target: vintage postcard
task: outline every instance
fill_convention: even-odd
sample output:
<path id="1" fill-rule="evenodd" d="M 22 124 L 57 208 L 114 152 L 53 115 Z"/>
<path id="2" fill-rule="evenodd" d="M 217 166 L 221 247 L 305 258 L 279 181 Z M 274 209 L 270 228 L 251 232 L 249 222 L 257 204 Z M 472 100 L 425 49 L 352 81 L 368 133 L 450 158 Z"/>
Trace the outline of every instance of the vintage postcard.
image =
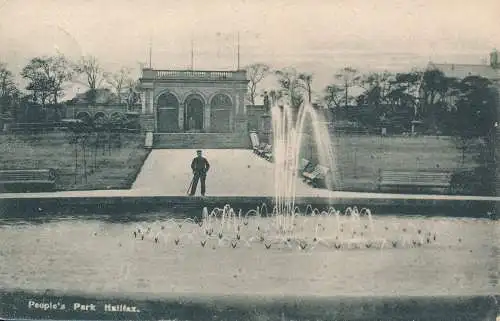
<path id="1" fill-rule="evenodd" d="M 500 123 L 500 43 L 499 24 L 500 2 L 495 0 L 463 1 L 259 0 L 167 1 L 103 0 L 99 1 L 13 0 L 0 3 L 0 320 L 292 320 L 296 321 L 389 320 L 499 320 Z"/>

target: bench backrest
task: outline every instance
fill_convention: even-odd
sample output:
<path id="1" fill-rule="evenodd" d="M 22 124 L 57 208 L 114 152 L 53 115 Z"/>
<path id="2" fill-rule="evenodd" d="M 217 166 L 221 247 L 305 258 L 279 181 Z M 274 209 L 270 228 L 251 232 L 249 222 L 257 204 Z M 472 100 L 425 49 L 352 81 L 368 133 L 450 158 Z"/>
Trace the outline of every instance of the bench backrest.
<path id="1" fill-rule="evenodd" d="M 303 172 L 310 163 L 310 161 L 306 159 L 302 158 L 303 159 L 300 159 L 298 166 L 298 170 L 299 172 Z"/>
<path id="2" fill-rule="evenodd" d="M 56 176 L 54 169 L 18 169 L 16 170 L 0 170 L 0 181 L 27 181 L 31 180 L 46 181 L 55 181 Z"/>
<path id="3" fill-rule="evenodd" d="M 250 137 L 252 145 L 252 148 L 257 148 L 259 145 L 259 139 L 257 133 L 253 132 L 251 134 L 250 132 Z"/>
<path id="4" fill-rule="evenodd" d="M 318 165 L 318 168 L 320 172 L 320 174 L 322 177 L 326 177 L 330 171 L 331 170 L 327 167 L 322 165 Z"/>
<path id="5" fill-rule="evenodd" d="M 431 182 L 442 183 L 449 183 L 451 179 L 451 172 L 425 171 L 381 171 L 380 178 L 381 182 L 389 181 L 396 182 L 433 183 Z"/>
<path id="6" fill-rule="evenodd" d="M 318 167 L 317 165 L 311 173 L 310 172 L 310 177 L 312 178 L 316 178 L 321 172 L 319 168 Z"/>

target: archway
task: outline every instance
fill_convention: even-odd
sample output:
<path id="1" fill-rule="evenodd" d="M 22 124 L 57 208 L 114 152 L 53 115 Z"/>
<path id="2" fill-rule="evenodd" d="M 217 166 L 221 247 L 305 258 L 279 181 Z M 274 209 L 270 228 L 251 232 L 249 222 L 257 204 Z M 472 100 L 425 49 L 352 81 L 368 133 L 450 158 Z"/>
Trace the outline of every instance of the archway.
<path id="1" fill-rule="evenodd" d="M 90 114 L 88 112 L 84 111 L 81 111 L 76 114 L 76 119 L 82 120 L 85 124 L 89 125 L 92 124 L 92 118 Z"/>
<path id="2" fill-rule="evenodd" d="M 157 103 L 157 132 L 178 132 L 179 130 L 178 120 L 179 110 L 179 102 L 175 96 L 171 93 L 164 93 L 159 96 Z"/>
<path id="3" fill-rule="evenodd" d="M 94 113 L 94 122 L 98 121 L 102 119 L 102 120 L 106 120 L 107 117 L 105 113 L 101 111 Z"/>
<path id="4" fill-rule="evenodd" d="M 210 126 L 212 132 L 230 132 L 231 130 L 230 122 L 231 112 L 233 105 L 231 100 L 229 96 L 225 94 L 216 94 L 212 99 L 210 103 L 211 108 L 210 115 Z"/>
<path id="5" fill-rule="evenodd" d="M 203 127 L 204 117 L 204 103 L 200 97 L 196 96 L 191 96 L 186 99 L 185 107 L 184 128 L 185 131 L 195 132 L 199 132 L 203 130 L 204 126 Z"/>

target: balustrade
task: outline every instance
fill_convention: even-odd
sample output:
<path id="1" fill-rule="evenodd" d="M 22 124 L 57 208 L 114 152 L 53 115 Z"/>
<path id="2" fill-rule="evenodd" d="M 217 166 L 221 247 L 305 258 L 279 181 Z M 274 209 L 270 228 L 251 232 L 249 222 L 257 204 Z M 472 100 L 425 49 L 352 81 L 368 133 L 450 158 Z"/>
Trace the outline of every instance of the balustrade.
<path id="1" fill-rule="evenodd" d="M 189 79 L 210 80 L 246 80 L 246 75 L 244 71 L 208 71 L 170 70 L 154 70 L 154 79 L 174 79 L 185 80 Z M 150 76 L 149 72 L 148 75 L 144 74 L 144 76 Z"/>

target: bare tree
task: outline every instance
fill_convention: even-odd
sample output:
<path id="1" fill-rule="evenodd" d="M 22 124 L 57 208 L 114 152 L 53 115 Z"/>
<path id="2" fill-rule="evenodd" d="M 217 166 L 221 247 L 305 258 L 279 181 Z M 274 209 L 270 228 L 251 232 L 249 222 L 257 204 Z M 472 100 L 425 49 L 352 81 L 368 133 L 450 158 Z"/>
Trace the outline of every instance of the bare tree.
<path id="1" fill-rule="evenodd" d="M 278 78 L 278 82 L 280 86 L 281 96 L 288 96 L 290 100 L 291 106 L 294 108 L 299 108 L 304 101 L 304 97 L 302 92 L 303 88 L 299 75 L 295 69 L 291 68 L 286 68 L 284 69 L 275 71 L 275 73 Z"/>
<path id="2" fill-rule="evenodd" d="M 81 58 L 80 62 L 76 65 L 75 70 L 78 73 L 83 77 L 82 83 L 89 87 L 89 100 L 95 104 L 97 89 L 100 88 L 104 79 L 104 74 L 102 69 L 97 59 L 93 56 L 87 56 Z"/>
<path id="3" fill-rule="evenodd" d="M 7 67 L 4 63 L 0 63 L 0 113 L 4 113 L 10 111 L 16 102 L 19 98 L 20 94 L 19 90 L 15 84 L 13 75 L 11 71 L 7 69 Z"/>
<path id="4" fill-rule="evenodd" d="M 301 87 L 304 89 L 307 95 L 308 102 L 311 103 L 312 101 L 312 78 L 313 78 L 312 74 L 301 73 L 300 75 L 299 73 L 298 79 L 300 80 L 299 85 Z"/>
<path id="5" fill-rule="evenodd" d="M 325 89 L 325 93 L 324 100 L 329 108 L 340 108 L 341 106 L 341 102 L 344 91 L 342 88 L 334 84 L 329 84 Z"/>
<path id="6" fill-rule="evenodd" d="M 73 72 L 67 59 L 63 56 L 57 56 L 53 57 L 35 57 L 24 67 L 21 73 L 22 77 L 28 80 L 27 90 L 32 91 L 34 102 L 40 102 L 43 108 L 51 99 L 54 104 L 58 104 L 58 97 L 62 96 L 64 89 L 64 83 L 71 80 L 73 76 Z"/>
<path id="7" fill-rule="evenodd" d="M 361 78 L 358 72 L 355 68 L 350 67 L 346 67 L 342 69 L 335 75 L 335 78 L 341 82 L 341 86 L 344 92 L 344 99 L 343 99 L 346 107 L 347 107 L 350 99 L 349 93 L 351 88 L 359 83 L 359 82 Z"/>
<path id="8" fill-rule="evenodd" d="M 52 87 L 52 95 L 53 103 L 56 104 L 58 103 L 58 99 L 63 93 L 64 88 L 64 84 L 69 81 L 73 80 L 74 76 L 74 71 L 72 70 L 70 61 L 65 57 L 61 55 L 50 58 L 53 67 L 54 77 L 53 76 L 54 83 Z"/>
<path id="9" fill-rule="evenodd" d="M 106 73 L 104 74 L 106 81 L 113 89 L 118 98 L 118 104 L 122 104 L 122 95 L 121 95 L 124 88 L 128 83 L 130 78 L 131 71 L 130 68 L 124 67 L 117 72 L 113 73 Z"/>
<path id="10" fill-rule="evenodd" d="M 253 105 L 255 105 L 255 99 L 257 96 L 257 88 L 259 83 L 268 75 L 270 67 L 261 63 L 251 65 L 246 68 L 247 74 L 249 81 L 248 95 L 247 100 Z"/>
<path id="11" fill-rule="evenodd" d="M 391 91 L 393 83 L 394 76 L 389 72 L 385 71 L 386 72 L 378 73 L 375 72 L 366 74 L 362 76 L 357 84 L 365 90 L 357 99 L 359 104 L 363 104 L 370 105 L 376 107 L 389 102 L 388 97 Z"/>

